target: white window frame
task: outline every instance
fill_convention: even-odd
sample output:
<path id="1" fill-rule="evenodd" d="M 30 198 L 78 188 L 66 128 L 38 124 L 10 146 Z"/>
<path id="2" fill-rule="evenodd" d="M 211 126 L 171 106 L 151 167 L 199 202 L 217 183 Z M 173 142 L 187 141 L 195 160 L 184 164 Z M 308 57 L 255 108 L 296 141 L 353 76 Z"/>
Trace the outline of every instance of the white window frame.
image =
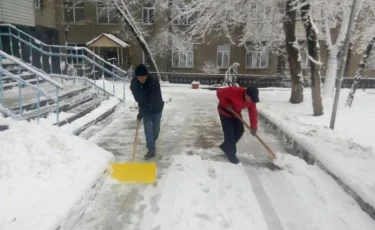
<path id="1" fill-rule="evenodd" d="M 218 69 L 228 69 L 230 66 L 230 46 L 228 45 L 219 45 L 221 46 L 217 46 L 216 65 Z M 224 55 L 227 54 L 228 58 L 227 63 L 224 63 Z M 221 54 L 221 59 L 222 57 L 221 64 L 222 65 L 219 65 L 219 54 Z"/>
<path id="2" fill-rule="evenodd" d="M 172 50 L 172 67 L 175 68 L 193 68 L 194 66 L 194 50 L 192 49 L 182 49 L 176 48 Z M 176 54 L 174 53 L 178 53 L 178 65 L 176 66 L 174 62 L 174 58 Z M 182 63 L 186 65 L 181 65 L 182 60 L 181 59 L 182 56 L 185 56 L 185 63 Z M 188 57 L 191 57 L 191 65 L 188 65 L 189 61 L 188 62 Z"/>
<path id="3" fill-rule="evenodd" d="M 258 23 L 260 21 L 259 14 L 258 2 L 253 2 L 255 3 L 251 3 L 251 7 L 250 12 L 253 16 L 250 20 L 254 23 Z M 255 18 L 254 16 L 255 14 Z"/>
<path id="4" fill-rule="evenodd" d="M 42 9 L 42 6 L 43 0 L 34 0 L 34 8 L 37 9 Z"/>
<path id="5" fill-rule="evenodd" d="M 117 22 L 110 22 L 110 19 L 114 16 L 111 16 L 111 11 L 112 13 L 114 9 L 116 9 L 117 8 L 113 5 L 109 3 L 101 3 L 104 5 L 100 6 L 99 7 L 99 3 L 96 4 L 97 14 L 97 23 L 100 24 L 117 24 Z M 99 19 L 102 17 L 104 17 L 104 12 L 105 10 L 107 15 L 105 16 L 107 20 L 107 22 L 99 22 Z"/>
<path id="6" fill-rule="evenodd" d="M 264 69 L 268 68 L 269 64 L 269 50 L 265 51 L 253 49 L 246 49 L 245 62 L 245 68 L 248 69 Z M 256 58 L 262 58 L 262 54 L 265 54 L 266 62 L 265 66 L 260 66 L 262 62 L 260 60 L 260 62 L 253 60 L 254 56 Z M 249 58 L 251 54 L 252 62 L 251 60 L 252 66 L 249 65 Z M 260 65 L 256 64 L 259 63 Z"/>
<path id="7" fill-rule="evenodd" d="M 147 25 L 151 25 L 154 24 L 155 18 L 155 8 L 153 7 L 143 6 L 142 9 L 142 22 Z M 145 19 L 144 16 L 145 16 L 144 13 L 146 9 L 147 13 L 147 21 L 143 20 Z M 151 19 L 150 14 L 151 16 L 151 12 L 153 13 L 153 17 L 151 21 Z"/>
<path id="8" fill-rule="evenodd" d="M 144 52 L 142 52 L 142 62 L 145 66 L 149 67 L 150 65 L 151 64 L 147 62 L 146 56 Z M 151 54 L 155 62 L 156 62 L 156 55 L 154 51 L 152 50 L 151 49 Z"/>
<path id="9" fill-rule="evenodd" d="M 75 3 L 70 0 L 63 0 L 63 9 L 64 21 L 67 22 L 74 22 L 72 23 L 80 22 L 76 20 L 76 9 L 83 9 L 83 13 L 85 9 L 84 5 L 84 2 L 78 3 L 81 4 L 83 4 L 83 6 L 76 6 L 79 4 L 74 4 Z M 70 9 L 73 13 L 73 21 L 66 21 L 65 15 L 65 11 L 66 9 Z M 66 7 L 64 3 L 66 2 L 71 2 L 73 3 L 73 6 L 72 7 L 68 6 Z M 83 16 L 84 18 L 84 15 Z"/>
<path id="10" fill-rule="evenodd" d="M 193 24 L 195 19 L 193 14 L 189 16 L 188 13 L 185 13 L 187 9 L 185 8 L 179 8 L 179 12 L 176 13 L 179 14 L 180 14 L 178 18 L 173 21 L 174 23 L 180 26 L 188 26 Z"/>
<path id="11" fill-rule="evenodd" d="M 225 10 L 225 20 L 226 24 L 231 26 L 232 24 L 233 26 L 234 22 L 232 15 L 234 12 L 234 10 Z"/>

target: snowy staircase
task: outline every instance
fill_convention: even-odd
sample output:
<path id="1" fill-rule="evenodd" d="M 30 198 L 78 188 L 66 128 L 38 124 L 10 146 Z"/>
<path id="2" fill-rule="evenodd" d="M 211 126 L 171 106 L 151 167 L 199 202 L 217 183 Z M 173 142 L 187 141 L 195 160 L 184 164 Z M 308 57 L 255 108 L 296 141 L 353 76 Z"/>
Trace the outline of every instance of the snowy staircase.
<path id="1" fill-rule="evenodd" d="M 2 92 L 3 96 L 3 106 L 13 113 L 19 115 L 26 120 L 30 121 L 38 118 L 46 118 L 51 121 L 54 125 L 62 126 L 71 123 L 88 114 L 100 106 L 104 102 L 108 101 L 111 97 L 111 95 L 106 94 L 89 84 L 85 84 L 78 80 L 73 79 L 69 80 L 60 80 L 63 84 L 63 89 L 59 91 L 58 96 L 59 119 L 56 123 L 56 101 L 50 98 L 44 96 L 40 96 L 39 101 L 39 109 L 38 107 L 37 92 L 29 86 L 20 83 L 4 73 L 2 73 L 3 88 Z M 56 87 L 48 82 L 44 81 L 26 69 L 8 59 L 2 59 L 2 68 L 19 77 L 25 81 L 37 87 L 50 95 L 56 95 Z M 106 106 L 106 109 L 98 117 L 94 117 L 85 123 L 92 125 L 109 115 L 120 103 L 119 100 L 117 104 L 112 102 L 113 106 Z M 83 127 L 78 127 L 81 131 Z"/>
<path id="2" fill-rule="evenodd" d="M 81 130 L 101 120 L 114 111 L 116 106 L 125 101 L 125 88 L 127 72 L 109 63 L 86 47 L 75 47 L 45 44 L 14 26 L 9 24 L 0 24 L 0 113 L 18 120 L 38 120 L 45 117 L 54 125 L 74 127 L 73 133 L 80 132 L 75 129 Z M 71 68 L 66 71 L 61 65 L 67 62 Z M 105 81 L 102 76 L 109 77 Z"/>
<path id="3" fill-rule="evenodd" d="M 26 70 L 15 63 L 7 59 L 3 59 L 5 60 L 2 60 L 2 67 L 8 71 L 16 75 L 19 75 L 22 79 L 31 84 L 35 85 L 37 84 L 37 80 L 36 75 Z M 11 77 L 7 76 L 3 76 L 3 90 L 6 90 L 11 89 L 14 87 L 18 87 L 18 82 L 12 79 Z M 39 83 L 43 82 L 42 78 L 40 81 L 39 79 Z"/>

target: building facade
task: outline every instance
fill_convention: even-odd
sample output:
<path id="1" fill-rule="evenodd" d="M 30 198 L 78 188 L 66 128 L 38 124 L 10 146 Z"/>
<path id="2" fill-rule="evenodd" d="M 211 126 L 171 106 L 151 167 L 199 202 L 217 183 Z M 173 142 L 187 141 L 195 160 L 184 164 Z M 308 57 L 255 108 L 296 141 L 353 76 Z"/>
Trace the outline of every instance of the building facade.
<path id="1" fill-rule="evenodd" d="M 100 3 L 71 0 L 20 0 L 16 1 L 6 0 L 0 0 L 0 21 L 17 25 L 28 33 L 48 44 L 67 44 L 73 46 L 85 46 L 88 42 L 104 33 L 114 34 L 131 46 L 122 54 L 120 66 L 124 68 L 147 62 L 142 50 L 127 28 L 121 23 L 116 11 L 113 7 Z M 241 74 L 263 76 L 275 76 L 277 71 L 278 57 L 272 52 L 267 52 L 256 50 L 248 50 L 244 47 L 231 45 L 224 36 L 212 36 L 207 39 L 210 43 L 191 44 L 191 49 L 181 49 L 177 47 L 173 47 L 172 51 L 153 55 L 160 72 L 202 73 L 204 67 L 209 64 L 221 73 L 225 73 L 229 66 L 236 62 L 240 64 L 238 71 Z M 166 28 L 167 18 L 154 18 L 155 10 L 152 5 L 142 4 L 141 0 L 139 6 L 133 8 L 132 11 L 147 30 L 146 41 L 151 41 L 159 33 L 161 28 Z M 303 43 L 306 39 L 302 25 L 299 21 L 297 36 L 300 41 L 301 49 L 302 66 L 304 73 L 308 74 L 309 63 Z M 351 53 L 346 76 L 353 77 L 362 55 Z M 106 48 L 93 50 L 106 59 L 116 59 L 119 55 L 114 47 L 106 47 Z M 370 77 L 375 76 L 375 55 L 371 55 L 368 65 L 363 75 Z M 325 73 L 328 51 L 322 40 L 320 44 L 321 52 L 321 60 L 324 64 L 322 70 L 322 77 Z M 178 21 L 178 25 L 182 28 L 192 22 L 193 18 L 188 17 Z M 333 30 L 333 38 L 336 30 Z"/>
<path id="2" fill-rule="evenodd" d="M 55 13 L 55 5 L 53 0 L 19 0 L 15 1 L 9 0 L 0 0 L 0 23 L 7 23 L 12 24 L 16 26 L 20 29 L 41 41 L 48 44 L 56 44 L 59 42 L 58 35 L 58 31 L 56 26 Z"/>

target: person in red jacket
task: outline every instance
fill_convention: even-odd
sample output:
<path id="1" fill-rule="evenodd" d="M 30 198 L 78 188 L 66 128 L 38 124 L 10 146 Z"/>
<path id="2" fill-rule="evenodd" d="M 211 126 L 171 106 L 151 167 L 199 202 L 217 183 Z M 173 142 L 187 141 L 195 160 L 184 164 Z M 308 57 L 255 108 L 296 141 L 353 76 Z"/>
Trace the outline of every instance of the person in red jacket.
<path id="1" fill-rule="evenodd" d="M 256 105 L 259 101 L 259 90 L 255 87 L 241 88 L 243 87 L 225 87 L 217 90 L 217 96 L 219 100 L 218 106 L 218 110 L 221 122 L 224 135 L 224 141 L 219 147 L 226 155 L 229 161 L 237 165 L 240 162 L 236 156 L 236 145 L 242 136 L 244 132 L 244 125 L 231 111 L 235 112 L 241 116 L 241 110 L 247 108 L 249 116 L 251 129 L 251 134 L 255 135 L 257 131 L 257 110 Z"/>

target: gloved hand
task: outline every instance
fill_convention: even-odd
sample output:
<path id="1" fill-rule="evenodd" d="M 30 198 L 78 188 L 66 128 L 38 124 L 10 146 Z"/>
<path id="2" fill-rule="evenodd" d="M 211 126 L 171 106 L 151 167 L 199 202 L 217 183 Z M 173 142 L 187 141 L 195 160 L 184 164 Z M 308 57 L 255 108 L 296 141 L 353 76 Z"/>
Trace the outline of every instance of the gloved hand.
<path id="1" fill-rule="evenodd" d="M 253 136 L 255 136 L 257 133 L 257 129 L 251 129 L 251 131 L 250 131 Z"/>
<path id="2" fill-rule="evenodd" d="M 142 120 L 143 116 L 141 112 L 139 112 L 137 116 L 137 120 L 140 121 Z"/>
<path id="3" fill-rule="evenodd" d="M 233 110 L 232 106 L 228 106 L 227 108 L 226 106 L 226 110 L 230 111 L 231 113 Z"/>

